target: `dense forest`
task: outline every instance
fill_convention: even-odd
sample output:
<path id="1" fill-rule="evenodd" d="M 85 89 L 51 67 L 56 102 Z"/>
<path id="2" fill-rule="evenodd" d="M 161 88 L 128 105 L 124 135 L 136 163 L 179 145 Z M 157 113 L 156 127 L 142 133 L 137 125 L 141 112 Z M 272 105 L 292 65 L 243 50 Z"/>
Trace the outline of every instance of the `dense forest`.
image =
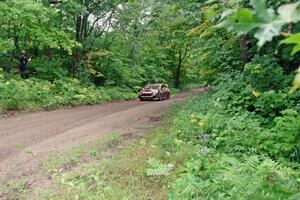
<path id="1" fill-rule="evenodd" d="M 0 111 L 17 110 L 52 109 L 64 105 L 92 104 L 115 99 L 126 99 L 135 98 L 137 90 L 145 84 L 152 82 L 162 82 L 170 84 L 174 88 L 184 88 L 193 85 L 206 85 L 211 90 L 205 95 L 194 98 L 179 108 L 174 108 L 171 128 L 167 126 L 162 134 L 148 144 L 156 147 L 146 160 L 148 169 L 144 179 L 166 191 L 168 199 L 300 199 L 300 99 L 300 68 L 300 3 L 296 0 L 119 0 L 2 0 L 0 4 Z M 81 181 L 88 185 L 82 191 L 79 198 L 86 199 L 106 194 L 101 190 L 87 189 L 92 183 L 88 177 L 96 171 L 70 180 L 79 185 L 66 195 L 77 196 Z M 20 57 L 23 53 L 30 59 L 24 72 L 20 71 Z M 128 187 L 119 187 L 128 196 Z M 102 199 L 115 199 L 106 196 Z"/>
<path id="2" fill-rule="evenodd" d="M 195 12 L 198 8 L 198 3 L 182 1 L 176 2 L 161 1 L 85 0 L 54 1 L 11 0 L 0 2 L 1 25 L 0 46 L 0 60 L 5 86 L 1 85 L 1 98 L 2 110 L 17 109 L 23 110 L 43 108 L 49 109 L 64 105 L 74 105 L 100 102 L 113 99 L 120 99 L 136 97 L 136 91 L 147 83 L 156 82 L 168 83 L 177 88 L 187 84 L 199 82 L 200 69 L 197 57 L 200 52 L 199 38 L 189 31 L 200 24 L 200 18 Z M 26 69 L 20 70 L 20 57 L 24 54 L 28 60 Z"/>

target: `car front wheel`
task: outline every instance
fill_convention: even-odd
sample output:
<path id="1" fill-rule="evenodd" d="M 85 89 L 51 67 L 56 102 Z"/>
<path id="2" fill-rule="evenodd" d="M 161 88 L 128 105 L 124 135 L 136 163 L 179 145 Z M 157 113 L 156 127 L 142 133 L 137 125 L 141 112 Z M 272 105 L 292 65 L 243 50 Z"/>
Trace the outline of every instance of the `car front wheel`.
<path id="1" fill-rule="evenodd" d="M 171 96 L 170 93 L 167 95 L 167 99 L 170 99 Z"/>
<path id="2" fill-rule="evenodd" d="M 163 99 L 163 97 L 161 93 L 159 93 L 158 96 L 159 101 L 162 101 Z"/>

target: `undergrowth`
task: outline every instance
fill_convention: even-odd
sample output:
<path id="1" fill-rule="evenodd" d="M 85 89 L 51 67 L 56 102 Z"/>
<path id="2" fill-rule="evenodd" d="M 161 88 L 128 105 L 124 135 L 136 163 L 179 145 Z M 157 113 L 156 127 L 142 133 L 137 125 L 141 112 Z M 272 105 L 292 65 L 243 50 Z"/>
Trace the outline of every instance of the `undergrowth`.
<path id="1" fill-rule="evenodd" d="M 138 85 L 134 88 L 123 87 L 100 87 L 93 85 L 83 85 L 78 79 L 66 78 L 52 81 L 52 82 L 45 80 L 33 78 L 24 80 L 19 78 L 4 79 L 1 69 L 0 72 L 0 114 L 10 111 L 26 111 L 24 112 L 39 110 L 51 110 L 66 106 L 71 106 L 90 105 L 119 100 L 129 100 L 137 98 Z M 174 94 L 192 88 L 199 87 L 199 84 L 188 84 L 179 89 L 171 88 L 172 94 Z"/>
<path id="2" fill-rule="evenodd" d="M 298 199 L 300 186 L 300 171 L 298 168 L 298 161 L 294 157 L 298 147 L 297 140 L 293 140 L 298 135 L 299 118 L 294 111 L 289 110 L 282 112 L 282 116 L 275 118 L 268 127 L 261 118 L 253 113 L 246 111 L 235 112 L 223 106 L 225 101 L 218 101 L 218 93 L 214 94 L 195 98 L 176 111 L 176 116 L 174 120 L 174 126 L 172 131 L 177 133 L 175 139 L 182 140 L 182 143 L 192 143 L 195 151 L 193 157 L 178 168 L 179 173 L 174 173 L 175 180 L 169 183 L 169 199 L 277 199 Z M 278 140 L 278 137 L 289 138 L 287 139 Z"/>
<path id="3" fill-rule="evenodd" d="M 0 113 L 11 110 L 18 111 L 30 111 L 44 109 L 49 110 L 56 109 L 63 106 L 73 106 L 102 103 L 117 100 L 127 100 L 136 98 L 137 96 L 136 92 L 131 89 L 126 89 L 118 87 L 112 87 L 108 88 L 104 87 L 97 87 L 93 85 L 83 85 L 76 79 L 72 79 L 66 78 L 61 80 L 57 80 L 53 82 L 38 79 L 16 80 L 18 79 L 5 80 L 0 78 Z"/>
<path id="4" fill-rule="evenodd" d="M 217 92 L 190 99 L 184 106 L 173 106 L 173 111 L 166 116 L 163 124 L 152 132 L 132 145 L 126 147 L 111 157 L 96 159 L 92 162 L 81 162 L 76 169 L 54 173 L 53 178 L 56 184 L 55 191 L 50 190 L 44 194 L 43 199 L 126 199 L 130 200 L 153 199 L 189 200 L 194 199 L 241 199 L 294 200 L 299 199 L 300 179 L 300 171 L 298 167 L 298 161 L 294 156 L 294 149 L 297 149 L 297 144 L 286 139 L 277 140 L 281 133 L 294 135 L 299 132 L 286 132 L 285 123 L 289 123 L 289 131 L 293 126 L 297 130 L 299 116 L 290 110 L 283 111 L 281 116 L 275 117 L 273 121 L 267 126 L 260 116 L 247 111 L 235 113 L 224 106 L 224 101 L 219 103 L 216 98 Z M 266 138 L 266 132 L 276 136 Z M 278 141 L 270 148 L 273 139 Z"/>

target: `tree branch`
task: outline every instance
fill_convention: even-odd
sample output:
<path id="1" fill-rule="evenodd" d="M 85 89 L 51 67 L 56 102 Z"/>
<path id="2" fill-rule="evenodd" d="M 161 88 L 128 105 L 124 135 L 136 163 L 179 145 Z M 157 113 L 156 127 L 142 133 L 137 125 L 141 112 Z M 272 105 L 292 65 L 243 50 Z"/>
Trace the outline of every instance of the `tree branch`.
<path id="1" fill-rule="evenodd" d="M 184 56 L 183 54 L 182 61 L 186 58 L 186 57 L 188 53 L 188 46 L 186 46 L 185 49 Z"/>
<path id="2" fill-rule="evenodd" d="M 63 2 L 63 0 L 48 0 L 49 4 L 58 4 Z"/>
<path id="3" fill-rule="evenodd" d="M 111 12 L 110 16 L 108 16 L 104 23 L 107 23 L 115 13 L 117 6 L 123 2 L 125 0 L 121 0 L 118 2 L 114 5 L 113 5 L 111 9 L 105 12 L 96 18 L 92 24 L 88 32 L 87 31 L 87 36 L 89 36 L 93 30 L 94 30 L 96 25 L 99 21 L 100 20 L 104 18 L 102 17 L 104 17 Z"/>

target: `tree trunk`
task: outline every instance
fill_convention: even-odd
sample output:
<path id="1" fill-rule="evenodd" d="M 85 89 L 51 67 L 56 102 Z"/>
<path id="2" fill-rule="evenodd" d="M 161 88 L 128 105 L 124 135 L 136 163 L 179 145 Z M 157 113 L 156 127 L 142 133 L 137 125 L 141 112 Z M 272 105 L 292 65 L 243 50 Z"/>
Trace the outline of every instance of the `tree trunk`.
<path id="1" fill-rule="evenodd" d="M 240 42 L 241 58 L 243 65 L 247 64 L 247 62 L 248 64 L 250 59 L 249 58 L 247 43 L 248 42 L 247 35 L 241 35 L 239 40 Z"/>
<path id="2" fill-rule="evenodd" d="M 49 62 L 50 60 L 51 62 L 52 57 L 52 53 L 50 48 L 45 48 L 44 51 L 46 56 Z"/>
<path id="3" fill-rule="evenodd" d="M 176 69 L 175 76 L 175 83 L 174 81 L 175 88 L 180 88 L 181 84 L 180 78 L 181 74 L 181 68 L 183 59 L 182 58 L 182 53 L 180 49 L 179 54 L 179 60 L 178 65 Z"/>
<path id="4" fill-rule="evenodd" d="M 175 88 L 180 88 L 181 84 L 180 78 L 181 72 L 180 68 L 178 67 L 176 71 L 175 78 Z"/>
<path id="5" fill-rule="evenodd" d="M 179 51 L 179 55 L 178 64 L 175 72 L 175 76 L 174 83 L 176 88 L 180 88 L 181 84 L 181 73 L 182 65 L 184 61 L 187 56 L 188 52 L 188 46 L 186 46 L 184 50 L 183 49 L 183 53 L 181 48 Z"/>
<path id="6" fill-rule="evenodd" d="M 14 38 L 14 43 L 17 54 L 18 53 L 20 52 L 19 39 L 20 38 L 16 35 Z"/>
<path id="7" fill-rule="evenodd" d="M 78 48 L 76 48 L 73 53 L 72 71 L 72 73 L 73 78 L 75 78 L 77 77 L 79 62 L 80 64 L 80 49 Z M 82 16 L 78 16 L 76 19 L 76 41 L 80 43 L 81 41 L 82 43 Z"/>
<path id="8" fill-rule="evenodd" d="M 82 16 L 77 16 L 76 21 L 76 41 L 79 42 L 81 41 L 81 36 L 82 22 Z"/>
<path id="9" fill-rule="evenodd" d="M 32 52 L 34 57 L 39 57 L 39 49 L 36 47 L 34 47 Z M 34 46 L 35 46 L 35 45 L 34 44 Z"/>
<path id="10" fill-rule="evenodd" d="M 77 78 L 78 72 L 78 67 L 80 62 L 81 54 L 80 49 L 76 48 L 73 54 L 73 59 L 72 70 L 72 74 L 73 78 Z"/>

